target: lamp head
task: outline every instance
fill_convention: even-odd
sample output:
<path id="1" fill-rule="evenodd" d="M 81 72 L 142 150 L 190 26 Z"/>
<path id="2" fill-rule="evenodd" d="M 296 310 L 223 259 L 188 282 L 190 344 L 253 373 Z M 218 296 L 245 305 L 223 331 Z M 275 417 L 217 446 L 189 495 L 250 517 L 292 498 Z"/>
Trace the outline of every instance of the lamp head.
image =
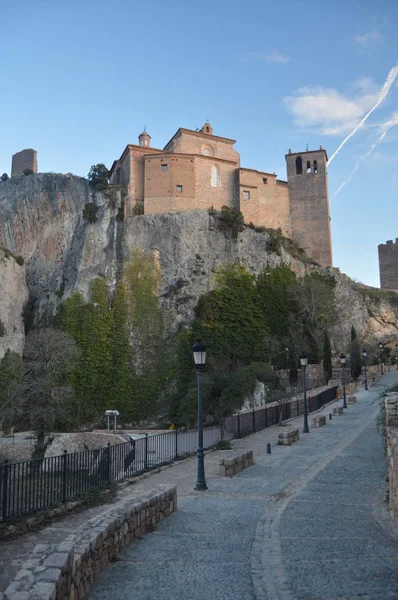
<path id="1" fill-rule="evenodd" d="M 201 341 L 197 341 L 193 346 L 192 349 L 194 357 L 194 360 L 196 368 L 199 368 L 205 365 L 206 355 L 206 347 Z"/>
<path id="2" fill-rule="evenodd" d="M 368 350 L 364 349 L 362 351 L 362 357 L 365 358 L 367 357 L 367 351 Z"/>
<path id="3" fill-rule="evenodd" d="M 340 355 L 340 360 L 342 366 L 343 364 L 343 367 L 346 363 L 346 356 L 343 354 Z"/>
<path id="4" fill-rule="evenodd" d="M 300 357 L 300 362 L 302 367 L 306 367 L 308 364 L 308 355 L 304 352 L 303 352 Z"/>

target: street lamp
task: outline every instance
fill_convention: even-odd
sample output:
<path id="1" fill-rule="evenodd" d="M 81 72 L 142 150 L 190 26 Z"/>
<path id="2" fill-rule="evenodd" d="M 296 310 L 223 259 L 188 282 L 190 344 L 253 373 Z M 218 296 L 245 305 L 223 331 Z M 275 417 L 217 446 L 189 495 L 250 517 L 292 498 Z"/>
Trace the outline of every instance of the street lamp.
<path id="1" fill-rule="evenodd" d="M 343 390 L 343 408 L 347 408 L 346 396 L 345 377 L 345 372 L 346 356 L 343 354 L 340 355 L 340 360 L 342 368 L 342 372 Z"/>
<path id="2" fill-rule="evenodd" d="M 206 348 L 204 344 L 198 341 L 192 347 L 195 365 L 197 370 L 198 382 L 198 434 L 197 463 L 197 477 L 195 489 L 198 491 L 203 491 L 207 489 L 205 477 L 204 464 L 203 435 L 203 412 L 201 386 L 201 373 L 205 364 L 206 354 Z"/>
<path id="3" fill-rule="evenodd" d="M 396 344 L 395 347 L 395 356 L 397 367 L 397 371 L 398 369 L 398 344 Z"/>
<path id="4" fill-rule="evenodd" d="M 382 352 L 383 348 L 383 344 L 381 341 L 378 343 L 379 351 L 379 358 L 381 374 L 383 374 L 383 365 L 381 359 Z"/>
<path id="5" fill-rule="evenodd" d="M 302 353 L 300 359 L 302 370 L 303 384 L 304 406 L 304 422 L 303 433 L 309 433 L 308 418 L 307 402 L 306 387 L 306 368 L 308 364 L 308 357 L 306 353 Z"/>
<path id="6" fill-rule="evenodd" d="M 367 373 L 367 350 L 363 348 L 362 353 L 363 361 L 365 373 L 365 390 L 368 390 Z"/>
<path id="7" fill-rule="evenodd" d="M 286 369 L 289 369 L 289 348 L 287 347 L 285 348 L 286 358 Z"/>

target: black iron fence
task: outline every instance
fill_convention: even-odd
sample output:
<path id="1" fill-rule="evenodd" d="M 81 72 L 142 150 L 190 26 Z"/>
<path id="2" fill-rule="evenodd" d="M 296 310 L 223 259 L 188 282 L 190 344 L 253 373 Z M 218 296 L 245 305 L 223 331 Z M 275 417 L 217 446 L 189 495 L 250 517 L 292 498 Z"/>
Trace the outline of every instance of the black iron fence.
<path id="1" fill-rule="evenodd" d="M 108 444 L 106 448 L 68 454 L 66 451 L 59 456 L 14 463 L 4 462 L 0 467 L 0 521 L 46 509 L 79 497 L 84 494 L 102 489 L 113 483 L 185 457 L 195 452 L 197 443 L 197 428 L 182 430 L 177 430 L 140 438 L 124 443 L 113 445 Z M 226 419 L 222 426 L 204 427 L 204 448 L 210 448 L 225 437 L 229 438 L 245 436 L 277 424 L 281 417 L 285 420 L 303 413 L 303 399 L 247 412 L 235 415 Z M 308 399 L 309 413 L 317 410 L 336 398 L 336 386 Z"/>

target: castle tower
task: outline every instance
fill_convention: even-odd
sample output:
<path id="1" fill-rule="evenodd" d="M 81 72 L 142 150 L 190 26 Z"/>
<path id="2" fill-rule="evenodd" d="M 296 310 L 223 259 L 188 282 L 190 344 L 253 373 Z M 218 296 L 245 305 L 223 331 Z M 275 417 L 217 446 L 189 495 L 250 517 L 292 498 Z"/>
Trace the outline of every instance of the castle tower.
<path id="1" fill-rule="evenodd" d="M 332 266 L 332 254 L 327 174 L 327 152 L 321 148 L 317 151 L 307 151 L 300 153 L 289 153 L 285 156 L 287 167 L 287 173 L 292 237 L 294 241 L 306 251 L 308 255 L 316 261 L 323 267 Z"/>
<path id="2" fill-rule="evenodd" d="M 378 247 L 380 282 L 381 289 L 390 290 L 398 290 L 398 237 L 395 241 L 389 240 L 384 244 L 380 244 Z"/>
<path id="3" fill-rule="evenodd" d="M 143 131 L 138 138 L 140 147 L 141 146 L 150 147 L 150 143 L 151 137 L 147 132 L 145 127 Z"/>

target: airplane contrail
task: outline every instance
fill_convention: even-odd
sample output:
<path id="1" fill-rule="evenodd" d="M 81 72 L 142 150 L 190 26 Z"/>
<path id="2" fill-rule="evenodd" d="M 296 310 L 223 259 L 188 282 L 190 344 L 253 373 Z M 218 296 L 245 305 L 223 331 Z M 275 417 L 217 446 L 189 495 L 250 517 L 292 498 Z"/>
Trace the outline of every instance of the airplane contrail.
<path id="1" fill-rule="evenodd" d="M 395 111 L 391 116 L 390 120 L 384 123 L 380 128 L 384 130 L 377 141 L 373 143 L 369 151 L 359 158 L 354 168 L 351 172 L 348 177 L 339 187 L 333 195 L 333 197 L 339 194 L 342 189 L 349 183 L 354 175 L 358 169 L 363 160 L 364 160 L 373 152 L 374 148 L 380 144 L 390 129 L 398 124 L 398 111 Z"/>
<path id="2" fill-rule="evenodd" d="M 398 74 L 398 64 L 391 69 L 381 90 L 377 101 L 375 105 L 368 112 L 361 121 L 348 136 L 344 139 L 340 145 L 328 161 L 327 165 L 329 165 L 333 159 L 343 147 L 350 138 L 358 131 L 373 112 L 383 101 L 386 97 L 390 90 Z"/>

